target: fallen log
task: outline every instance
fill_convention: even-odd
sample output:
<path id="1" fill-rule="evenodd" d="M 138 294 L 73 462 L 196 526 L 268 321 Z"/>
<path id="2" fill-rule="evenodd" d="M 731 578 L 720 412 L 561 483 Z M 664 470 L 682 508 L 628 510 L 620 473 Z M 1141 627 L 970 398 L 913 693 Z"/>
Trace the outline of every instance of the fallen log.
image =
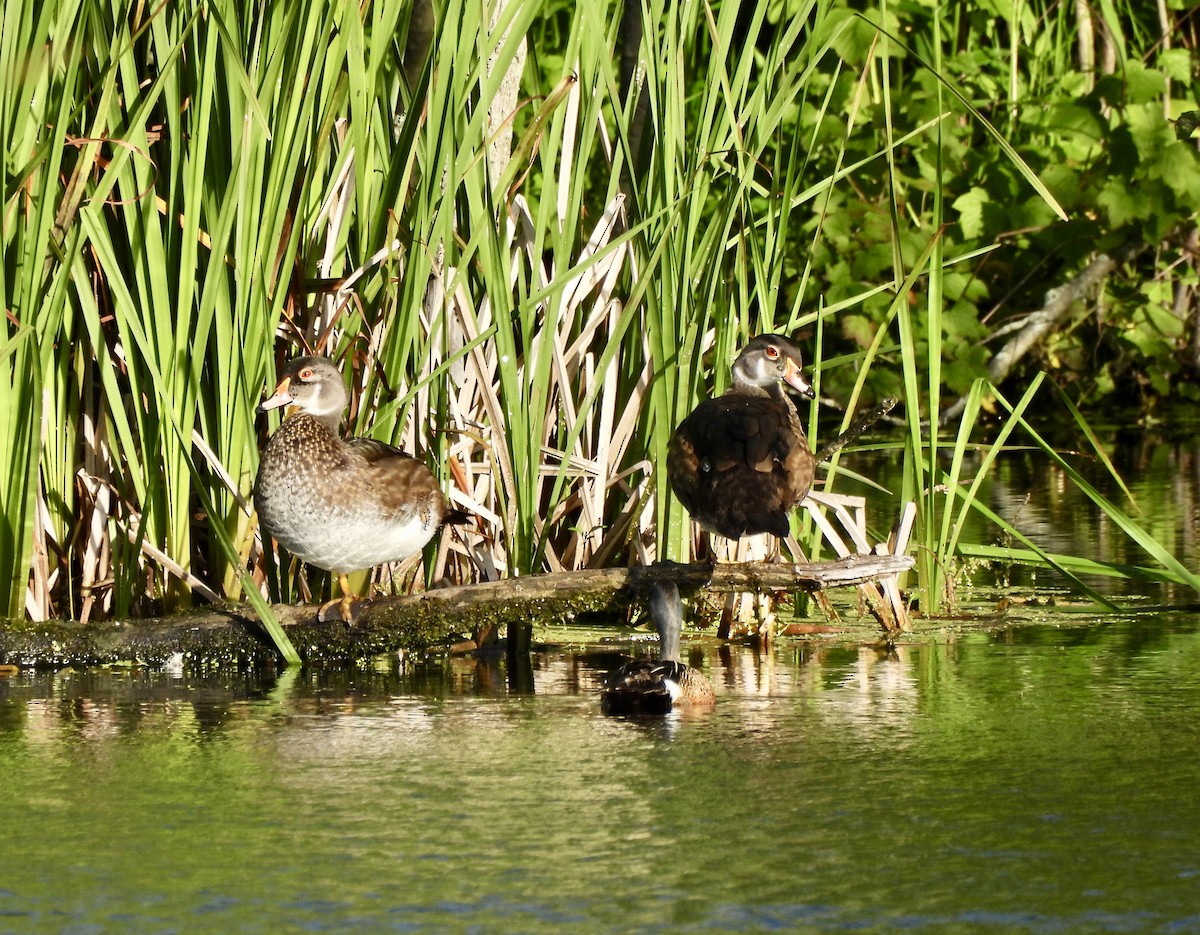
<path id="1" fill-rule="evenodd" d="M 306 663 L 354 660 L 400 651 L 423 651 L 446 646 L 482 626 L 536 621 L 561 622 L 583 612 L 609 613 L 620 620 L 650 580 L 674 581 L 684 593 L 700 590 L 761 592 L 798 589 L 809 590 L 855 585 L 906 570 L 914 564 L 911 556 L 853 555 L 835 561 L 797 564 L 753 562 L 736 564 L 656 565 L 539 575 L 430 590 L 419 594 L 378 599 L 369 603 L 351 628 L 337 622 L 318 623 L 313 606 L 276 606 L 274 610 Z M 158 666 L 176 660 L 215 665 L 246 665 L 274 661 L 274 650 L 247 604 L 224 604 L 184 615 L 142 620 L 80 623 L 71 621 L 28 622 L 15 620 L 0 625 L 0 665 L 51 667 L 136 663 Z"/>
<path id="2" fill-rule="evenodd" d="M 546 600 L 578 599 L 589 605 L 594 597 L 620 598 L 627 603 L 630 592 L 640 592 L 651 581 L 674 582 L 683 592 L 704 588 L 719 591 L 809 590 L 858 584 L 911 568 L 915 561 L 908 556 L 861 554 L 826 562 L 798 563 L 766 562 L 679 564 L 663 562 L 652 565 L 567 572 L 506 579 L 432 590 L 415 595 L 377 600 L 363 614 L 374 613 L 391 608 L 405 609 L 423 603 L 436 604 L 448 612 L 474 610 L 494 604 L 506 604 L 515 600 L 531 602 Z"/>

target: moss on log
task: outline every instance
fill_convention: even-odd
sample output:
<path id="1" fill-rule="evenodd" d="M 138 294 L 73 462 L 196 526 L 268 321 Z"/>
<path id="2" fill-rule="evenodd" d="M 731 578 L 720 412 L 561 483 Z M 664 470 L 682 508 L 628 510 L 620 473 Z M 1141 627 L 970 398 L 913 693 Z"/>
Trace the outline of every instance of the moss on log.
<path id="1" fill-rule="evenodd" d="M 398 651 L 421 651 L 445 647 L 488 625 L 504 626 L 513 623 L 559 622 L 584 612 L 610 613 L 620 620 L 650 580 L 673 580 L 684 591 L 767 591 L 821 588 L 857 584 L 912 567 L 911 557 L 862 555 L 831 562 L 806 564 L 748 563 L 721 565 L 678 565 L 670 564 L 541 575 L 439 589 L 415 595 L 378 599 L 365 606 L 354 626 L 316 620 L 314 606 L 278 606 L 274 609 L 304 661 L 314 663 L 360 659 Z M 226 604 L 183 615 L 123 622 L 9 621 L 0 626 L 0 664 L 50 667 L 137 663 L 159 666 L 179 656 L 198 663 L 244 665 L 274 660 L 275 652 L 248 604 Z"/>

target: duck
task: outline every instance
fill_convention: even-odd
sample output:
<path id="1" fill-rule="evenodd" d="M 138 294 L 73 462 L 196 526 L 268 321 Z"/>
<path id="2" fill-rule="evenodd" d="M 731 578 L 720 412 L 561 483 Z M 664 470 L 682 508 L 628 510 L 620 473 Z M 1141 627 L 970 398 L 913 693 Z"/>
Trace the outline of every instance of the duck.
<path id="1" fill-rule="evenodd" d="M 418 553 L 443 525 L 466 523 L 470 515 L 450 507 L 432 471 L 425 463 L 384 442 L 362 437 L 341 438 L 339 427 L 350 398 L 338 367 L 328 358 L 304 355 L 285 364 L 273 393 L 258 406 L 258 414 L 285 407 L 290 411 L 264 447 L 252 493 L 263 531 L 301 560 L 337 575 L 342 596 L 321 606 L 317 617 L 324 622 L 336 605 L 340 618 L 349 625 L 356 618 L 362 601 L 351 589 L 348 573 L 402 560 Z"/>
<path id="2" fill-rule="evenodd" d="M 783 539 L 790 533 L 789 512 L 807 496 L 813 482 L 816 463 L 795 409 L 782 387 L 786 384 L 806 398 L 813 398 L 813 389 L 803 374 L 802 353 L 788 338 L 777 334 L 764 334 L 754 337 L 740 352 L 732 367 L 732 384 L 724 394 L 702 401 L 677 427 L 668 444 L 667 476 L 677 498 L 703 529 L 732 540 L 765 532 Z"/>
<path id="3" fill-rule="evenodd" d="M 680 662 L 680 640 L 682 625 L 682 604 L 678 588 L 673 582 L 652 582 L 649 591 L 649 610 L 659 634 L 659 660 L 631 660 L 608 676 L 601 692 L 602 709 L 608 714 L 662 714 L 683 706 L 703 708 L 715 704 L 715 695 L 711 684 L 701 671 Z"/>

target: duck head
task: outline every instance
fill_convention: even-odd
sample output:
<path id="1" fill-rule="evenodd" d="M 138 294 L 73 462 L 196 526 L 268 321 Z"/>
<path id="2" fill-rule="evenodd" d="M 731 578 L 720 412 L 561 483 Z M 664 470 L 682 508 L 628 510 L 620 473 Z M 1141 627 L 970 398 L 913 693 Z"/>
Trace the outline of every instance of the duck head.
<path id="1" fill-rule="evenodd" d="M 293 407 L 316 418 L 336 426 L 348 402 L 348 394 L 339 371 L 333 362 L 327 358 L 307 356 L 291 360 L 280 373 L 280 379 L 272 395 L 263 401 L 258 408 L 258 413 L 282 407 Z"/>
<path id="2" fill-rule="evenodd" d="M 806 398 L 812 398 L 814 394 L 811 386 L 803 374 L 802 354 L 791 341 L 779 334 L 758 335 L 744 347 L 732 367 L 733 384 L 745 390 L 766 392 L 783 381 Z"/>

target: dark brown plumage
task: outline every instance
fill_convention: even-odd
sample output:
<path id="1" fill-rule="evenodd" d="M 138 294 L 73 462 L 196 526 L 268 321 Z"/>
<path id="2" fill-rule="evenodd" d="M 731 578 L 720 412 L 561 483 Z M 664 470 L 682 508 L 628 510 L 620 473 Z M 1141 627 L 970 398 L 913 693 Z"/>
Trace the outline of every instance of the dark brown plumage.
<path id="1" fill-rule="evenodd" d="M 810 398 L 813 391 L 803 376 L 800 351 L 786 338 L 769 333 L 755 338 L 741 351 L 732 368 L 733 383 L 723 395 L 703 401 L 679 425 L 668 445 L 667 474 L 678 499 L 702 527 L 730 539 L 764 532 L 785 538 L 789 532 L 788 512 L 806 496 L 813 481 L 815 464 L 795 408 L 782 389 L 782 381 Z"/>
<path id="2" fill-rule="evenodd" d="M 465 523 L 468 514 L 450 509 L 431 470 L 422 462 L 389 445 L 367 438 L 342 439 L 337 431 L 349 398 L 339 371 L 329 359 L 303 356 L 286 365 L 274 393 L 260 405 L 259 412 L 280 407 L 294 407 L 264 448 L 253 492 L 263 530 L 295 556 L 320 568 L 337 573 L 343 597 L 320 608 L 322 617 L 336 603 L 343 620 L 350 621 L 355 600 L 346 573 L 404 559 L 419 552 L 443 523 Z"/>
<path id="3" fill-rule="evenodd" d="M 680 640 L 682 625 L 682 604 L 677 586 L 672 583 L 653 582 L 650 589 L 649 608 L 660 637 L 659 661 L 643 660 L 631 661 L 609 675 L 602 690 L 601 700 L 604 711 L 611 714 L 661 714 L 683 705 L 703 707 L 711 705 L 716 701 L 712 686 L 702 672 L 680 662 Z"/>

